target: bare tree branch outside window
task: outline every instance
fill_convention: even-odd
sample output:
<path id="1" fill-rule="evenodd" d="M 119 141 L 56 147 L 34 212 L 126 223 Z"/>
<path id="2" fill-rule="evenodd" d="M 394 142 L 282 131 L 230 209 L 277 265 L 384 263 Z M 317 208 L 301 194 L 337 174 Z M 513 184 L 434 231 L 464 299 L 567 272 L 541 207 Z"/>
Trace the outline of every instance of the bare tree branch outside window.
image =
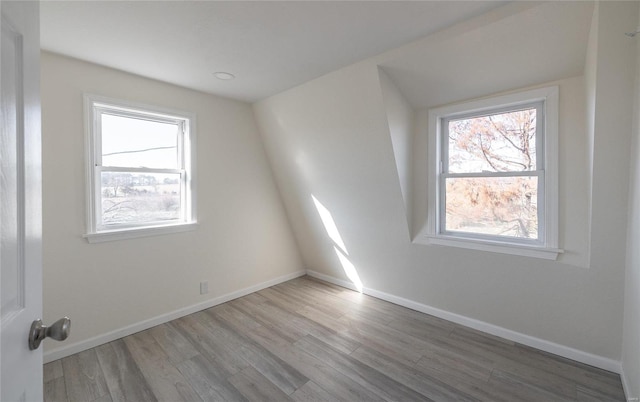
<path id="1" fill-rule="evenodd" d="M 538 238 L 538 179 L 537 175 L 502 176 L 489 174 L 485 177 L 479 177 L 478 173 L 497 172 L 533 172 L 537 169 L 536 162 L 536 108 L 522 110 L 448 121 L 448 172 L 455 175 L 446 178 L 446 230 L 533 239 Z M 468 173 L 477 174 L 465 177 Z"/>

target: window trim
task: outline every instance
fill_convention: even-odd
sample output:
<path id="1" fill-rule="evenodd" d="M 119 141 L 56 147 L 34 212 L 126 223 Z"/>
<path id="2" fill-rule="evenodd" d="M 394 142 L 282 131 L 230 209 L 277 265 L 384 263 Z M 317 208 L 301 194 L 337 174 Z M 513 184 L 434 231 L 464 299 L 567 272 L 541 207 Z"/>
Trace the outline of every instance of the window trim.
<path id="1" fill-rule="evenodd" d="M 428 124 L 427 229 L 423 239 L 425 243 L 465 248 L 555 260 L 564 251 L 558 248 L 558 119 L 559 91 L 557 86 L 553 86 L 511 93 L 506 95 L 494 96 L 431 109 L 428 112 Z M 544 132 L 541 143 L 536 145 L 542 147 L 544 155 L 537 155 L 537 169 L 543 172 L 541 179 L 545 185 L 540 186 L 538 207 L 542 204 L 544 221 L 539 223 L 539 238 L 536 242 L 523 239 L 504 239 L 491 236 L 465 234 L 461 236 L 454 232 L 443 231 L 440 216 L 444 201 L 443 196 L 441 162 L 444 152 L 442 133 L 444 119 L 477 115 L 486 112 L 494 113 L 536 103 L 543 102 L 543 110 Z"/>
<path id="2" fill-rule="evenodd" d="M 86 188 L 86 234 L 82 235 L 91 243 L 151 236 L 195 230 L 197 226 L 196 203 L 197 196 L 196 189 L 196 116 L 192 113 L 121 100 L 90 94 L 84 94 Z M 177 169 L 140 169 L 140 171 L 159 173 L 180 173 L 183 191 L 181 202 L 184 206 L 180 220 L 172 222 L 148 222 L 143 225 L 115 225 L 107 229 L 100 227 L 100 216 L 97 203 L 100 199 L 99 176 L 102 171 L 116 171 L 123 169 L 127 171 L 139 170 L 135 168 L 103 167 L 101 163 L 101 153 L 99 140 L 101 135 L 99 124 L 101 114 L 105 112 L 119 116 L 140 118 L 149 117 L 149 121 L 158 121 L 181 124 L 183 128 L 179 145 L 182 149 L 178 149 L 179 159 Z"/>

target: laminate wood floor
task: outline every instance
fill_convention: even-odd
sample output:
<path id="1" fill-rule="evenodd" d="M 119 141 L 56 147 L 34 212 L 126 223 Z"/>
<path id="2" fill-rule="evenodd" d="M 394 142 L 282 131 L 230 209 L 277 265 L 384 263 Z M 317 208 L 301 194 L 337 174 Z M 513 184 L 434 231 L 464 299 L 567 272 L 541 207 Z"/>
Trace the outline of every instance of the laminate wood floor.
<path id="1" fill-rule="evenodd" d="M 301 401 L 625 401 L 625 395 L 618 375 L 495 337 L 440 319 L 307 277 L 302 277 L 44 365 L 45 401 Z"/>

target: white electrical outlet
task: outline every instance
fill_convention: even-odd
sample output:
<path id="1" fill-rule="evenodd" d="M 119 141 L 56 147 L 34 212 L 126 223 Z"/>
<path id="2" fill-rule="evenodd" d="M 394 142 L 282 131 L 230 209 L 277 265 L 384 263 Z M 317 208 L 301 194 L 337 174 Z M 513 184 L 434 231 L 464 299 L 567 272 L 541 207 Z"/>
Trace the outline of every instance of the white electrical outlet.
<path id="1" fill-rule="evenodd" d="M 200 282 L 200 293 L 201 295 L 206 294 L 209 292 L 208 283 L 208 281 L 202 281 L 204 282 Z"/>

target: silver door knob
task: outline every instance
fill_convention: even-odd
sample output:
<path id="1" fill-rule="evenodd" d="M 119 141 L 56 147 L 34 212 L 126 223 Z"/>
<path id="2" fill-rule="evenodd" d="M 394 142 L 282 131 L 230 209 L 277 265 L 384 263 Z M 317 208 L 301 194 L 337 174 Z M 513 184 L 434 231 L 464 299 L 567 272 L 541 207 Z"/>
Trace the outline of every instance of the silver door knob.
<path id="1" fill-rule="evenodd" d="M 29 349 L 33 350 L 37 349 L 42 341 L 47 337 L 60 341 L 66 340 L 70 332 L 71 321 L 67 316 L 55 322 L 54 324 L 48 327 L 44 325 L 40 319 L 33 321 L 29 334 Z"/>

